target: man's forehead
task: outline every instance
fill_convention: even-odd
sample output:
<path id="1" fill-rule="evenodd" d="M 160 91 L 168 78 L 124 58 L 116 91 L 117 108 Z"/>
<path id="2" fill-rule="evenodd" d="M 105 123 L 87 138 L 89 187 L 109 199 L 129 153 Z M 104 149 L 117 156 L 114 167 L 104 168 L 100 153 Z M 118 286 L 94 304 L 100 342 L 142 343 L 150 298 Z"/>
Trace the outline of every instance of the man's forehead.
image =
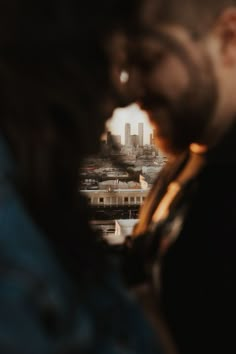
<path id="1" fill-rule="evenodd" d="M 156 22 L 158 15 L 158 11 L 162 0 L 156 0 L 158 1 L 152 0 L 143 0 L 140 7 L 140 11 L 139 15 L 140 17 L 140 21 L 142 25 L 148 25 L 153 24 Z"/>
<path id="2" fill-rule="evenodd" d="M 205 0 L 203 4 L 201 0 L 143 0 L 140 8 L 139 19 L 140 23 L 144 26 L 151 27 L 159 25 L 180 25 L 192 31 L 195 31 L 200 33 L 203 32 L 211 26 L 217 14 L 219 14 L 224 7 L 223 3 L 231 0 L 217 1 L 219 0 Z"/>
<path id="3" fill-rule="evenodd" d="M 177 3 L 177 0 L 143 0 L 141 5 L 140 16 L 144 23 L 148 24 L 152 23 L 152 24 L 158 21 L 168 22 L 177 21 L 183 16 L 183 10 L 179 11 L 180 8 L 183 9 L 183 6 L 190 16 L 193 11 L 193 1 L 179 0 Z"/>

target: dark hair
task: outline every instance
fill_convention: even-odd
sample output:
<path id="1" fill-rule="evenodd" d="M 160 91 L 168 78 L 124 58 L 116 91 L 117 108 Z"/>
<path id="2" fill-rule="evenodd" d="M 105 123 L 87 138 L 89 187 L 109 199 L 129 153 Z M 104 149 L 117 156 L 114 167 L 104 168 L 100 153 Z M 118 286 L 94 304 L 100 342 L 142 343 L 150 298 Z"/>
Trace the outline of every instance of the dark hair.
<path id="1" fill-rule="evenodd" d="M 88 211 L 85 200 L 78 193 L 78 169 L 87 150 L 89 139 L 91 145 L 96 144 L 90 134 L 100 130 L 104 123 L 104 117 L 99 116 L 99 106 L 105 94 L 111 90 L 109 79 L 109 64 L 104 49 L 104 41 L 109 33 L 131 25 L 135 1 L 102 0 L 96 2 L 68 0 L 42 0 L 33 2 L 29 0 L 2 0 L 0 4 L 0 132 L 8 142 L 17 165 L 17 174 L 14 181 L 25 204 L 34 219 L 40 226 L 67 270 L 75 276 L 102 264 L 101 255 L 88 224 Z"/>

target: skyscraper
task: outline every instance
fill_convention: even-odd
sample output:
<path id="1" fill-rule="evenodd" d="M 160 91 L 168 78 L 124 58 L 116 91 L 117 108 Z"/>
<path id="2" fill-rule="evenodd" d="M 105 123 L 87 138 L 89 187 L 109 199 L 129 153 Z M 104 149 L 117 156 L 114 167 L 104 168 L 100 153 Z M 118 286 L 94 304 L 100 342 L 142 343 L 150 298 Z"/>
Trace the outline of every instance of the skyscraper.
<path id="1" fill-rule="evenodd" d="M 110 131 L 108 131 L 107 134 L 107 145 L 111 147 L 112 145 L 112 135 Z"/>
<path id="2" fill-rule="evenodd" d="M 121 145 L 121 135 L 112 135 L 112 137 L 114 141 L 115 144 L 120 145 Z"/>
<path id="3" fill-rule="evenodd" d="M 150 145 L 153 145 L 153 134 L 150 134 Z"/>
<path id="4" fill-rule="evenodd" d="M 131 141 L 130 143 L 131 129 L 131 125 L 128 123 L 126 123 L 125 126 L 125 146 L 130 146 L 130 145 Z"/>
<path id="5" fill-rule="evenodd" d="M 138 130 L 139 142 L 139 146 L 142 147 L 143 145 L 143 141 L 144 129 L 144 125 L 143 123 L 139 123 L 138 126 Z"/>
<path id="6" fill-rule="evenodd" d="M 136 148 L 137 148 L 137 147 L 139 144 L 139 136 L 137 135 L 131 135 L 130 139 L 131 143 L 132 146 Z"/>

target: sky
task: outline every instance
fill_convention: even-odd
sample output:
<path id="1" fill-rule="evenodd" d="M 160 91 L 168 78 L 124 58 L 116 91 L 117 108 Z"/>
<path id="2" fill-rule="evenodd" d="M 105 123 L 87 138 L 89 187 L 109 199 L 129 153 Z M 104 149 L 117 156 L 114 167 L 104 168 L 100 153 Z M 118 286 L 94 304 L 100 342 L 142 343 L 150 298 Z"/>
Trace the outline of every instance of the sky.
<path id="1" fill-rule="evenodd" d="M 150 133 L 152 133 L 153 129 L 149 123 L 147 115 L 142 111 L 140 109 L 136 104 L 133 104 L 128 107 L 124 108 L 120 108 L 115 110 L 112 118 L 108 121 L 107 125 L 107 129 L 111 131 L 115 135 L 121 135 L 121 143 L 124 144 L 125 126 L 126 122 L 131 124 L 131 135 L 138 134 L 138 123 L 144 123 L 144 144 L 149 144 L 150 140 Z"/>

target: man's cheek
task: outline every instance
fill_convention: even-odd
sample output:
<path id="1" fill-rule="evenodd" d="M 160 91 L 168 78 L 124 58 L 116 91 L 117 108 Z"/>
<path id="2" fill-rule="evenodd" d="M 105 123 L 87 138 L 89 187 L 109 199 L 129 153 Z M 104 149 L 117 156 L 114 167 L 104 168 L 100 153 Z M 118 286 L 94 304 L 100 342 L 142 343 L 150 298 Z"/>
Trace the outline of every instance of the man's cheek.
<path id="1" fill-rule="evenodd" d="M 166 97 L 171 100 L 175 100 L 184 93 L 185 93 L 187 88 L 189 84 L 189 78 L 186 70 L 184 66 L 175 57 L 166 59 L 166 61 L 154 69 L 150 74 L 147 81 L 147 84 L 151 92 L 159 92 Z"/>

